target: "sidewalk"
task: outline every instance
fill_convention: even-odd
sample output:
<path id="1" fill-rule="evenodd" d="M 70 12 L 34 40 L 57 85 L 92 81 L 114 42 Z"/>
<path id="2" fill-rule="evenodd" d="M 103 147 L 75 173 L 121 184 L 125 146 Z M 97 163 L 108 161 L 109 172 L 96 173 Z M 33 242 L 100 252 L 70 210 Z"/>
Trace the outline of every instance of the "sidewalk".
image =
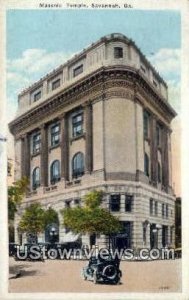
<path id="1" fill-rule="evenodd" d="M 95 284 L 92 282 L 83 280 L 81 273 L 82 268 L 87 265 L 87 261 L 59 260 L 47 260 L 44 262 L 30 262 L 26 261 L 18 262 L 10 258 L 10 268 L 11 274 L 15 274 L 15 272 L 20 272 L 20 277 L 9 280 L 9 291 L 12 292 L 85 292 L 89 293 L 98 292 L 108 293 L 115 292 L 115 293 L 122 292 L 181 292 L 181 259 L 165 261 L 128 262 L 121 262 L 120 267 L 123 274 L 120 285 L 100 284 Z"/>

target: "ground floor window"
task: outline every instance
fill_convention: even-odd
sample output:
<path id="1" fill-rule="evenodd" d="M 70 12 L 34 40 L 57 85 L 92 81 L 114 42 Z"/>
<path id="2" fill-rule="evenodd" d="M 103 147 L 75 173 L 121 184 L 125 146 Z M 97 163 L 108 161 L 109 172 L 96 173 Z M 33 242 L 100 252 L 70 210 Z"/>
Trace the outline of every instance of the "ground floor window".
<path id="1" fill-rule="evenodd" d="M 111 211 L 115 212 L 120 211 L 120 195 L 118 194 L 114 194 L 116 195 L 111 195 L 110 198 L 109 207 Z"/>

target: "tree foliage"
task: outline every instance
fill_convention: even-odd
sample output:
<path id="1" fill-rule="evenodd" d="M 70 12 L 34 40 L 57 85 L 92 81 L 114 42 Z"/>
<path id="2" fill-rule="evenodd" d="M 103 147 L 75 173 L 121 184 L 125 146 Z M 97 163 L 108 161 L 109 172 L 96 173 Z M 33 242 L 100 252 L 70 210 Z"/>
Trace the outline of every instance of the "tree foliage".
<path id="1" fill-rule="evenodd" d="M 36 234 L 36 235 L 44 230 L 48 224 L 50 224 L 54 223 L 58 224 L 58 215 L 56 211 L 54 209 L 50 208 L 46 210 L 43 209 L 40 203 L 34 203 L 27 207 L 23 215 L 19 224 L 19 230 L 23 232 Z"/>
<path id="2" fill-rule="evenodd" d="M 84 197 L 84 207 L 66 208 L 60 211 L 63 214 L 64 224 L 66 227 L 70 228 L 73 232 L 78 233 L 86 234 L 87 233 L 91 234 L 95 233 L 100 234 L 111 234 L 121 231 L 121 226 L 119 220 L 115 217 L 107 210 L 100 207 L 102 199 L 103 193 L 100 191 L 93 191 L 89 193 Z"/>
<path id="3" fill-rule="evenodd" d="M 50 207 L 50 208 L 47 209 L 44 213 L 44 227 L 47 228 L 45 227 L 49 224 L 54 224 L 52 223 L 59 224 L 58 214 L 57 213 L 54 209 Z"/>
<path id="4" fill-rule="evenodd" d="M 27 207 L 20 221 L 19 226 L 20 231 L 24 232 L 29 233 L 37 234 L 43 231 L 45 226 L 44 217 L 45 212 L 40 203 L 34 203 Z"/>
<path id="5" fill-rule="evenodd" d="M 24 177 L 19 180 L 15 182 L 12 186 L 8 187 L 8 214 L 9 220 L 14 220 L 14 216 L 17 210 L 17 207 L 22 201 L 26 192 L 27 192 L 29 181 L 27 177 Z"/>

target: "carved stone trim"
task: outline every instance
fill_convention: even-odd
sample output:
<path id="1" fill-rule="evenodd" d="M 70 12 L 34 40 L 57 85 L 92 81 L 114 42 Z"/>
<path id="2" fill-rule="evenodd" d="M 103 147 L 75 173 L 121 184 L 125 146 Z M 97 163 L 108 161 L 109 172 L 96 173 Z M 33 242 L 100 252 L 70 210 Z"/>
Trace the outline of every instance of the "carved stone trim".
<path id="1" fill-rule="evenodd" d="M 24 114 L 13 121 L 9 124 L 9 128 L 14 135 L 23 130 L 27 128 L 32 124 L 35 124 L 38 120 L 48 116 L 55 112 L 57 112 L 71 103 L 76 102 L 84 97 L 88 97 L 91 99 L 95 99 L 95 97 L 99 97 L 100 93 L 104 98 L 108 92 L 109 88 L 115 87 L 127 87 L 130 91 L 127 96 L 131 96 L 133 92 L 134 88 L 134 82 L 136 82 L 136 90 L 139 95 L 142 94 L 146 99 L 150 99 L 151 103 L 168 118 L 169 118 L 169 122 L 176 114 L 167 101 L 152 89 L 149 82 L 145 81 L 138 73 L 135 69 L 127 67 L 121 66 L 113 66 L 111 67 L 102 67 L 61 92 L 60 92 L 55 96 L 43 102 L 36 107 L 29 111 Z"/>

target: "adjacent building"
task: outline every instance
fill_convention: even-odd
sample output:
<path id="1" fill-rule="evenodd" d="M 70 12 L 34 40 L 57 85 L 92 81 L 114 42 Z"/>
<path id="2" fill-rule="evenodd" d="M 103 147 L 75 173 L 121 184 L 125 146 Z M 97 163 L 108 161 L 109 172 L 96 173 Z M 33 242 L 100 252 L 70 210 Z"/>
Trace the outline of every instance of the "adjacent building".
<path id="1" fill-rule="evenodd" d="M 90 191 L 96 189 L 104 191 L 103 207 L 119 218 L 124 227 L 124 231 L 117 236 L 116 242 L 119 247 L 150 248 L 174 245 L 174 239 L 175 197 L 172 189 L 171 150 L 171 121 L 176 115 L 168 100 L 167 85 L 132 40 L 121 34 L 114 33 L 103 37 L 20 93 L 18 97 L 18 110 L 16 118 L 8 125 L 15 139 L 15 152 L 17 161 L 16 180 L 25 175 L 30 178 L 30 191 L 16 216 L 16 236 L 18 240 L 17 225 L 26 206 L 38 200 L 46 209 L 50 206 L 58 212 L 60 220 L 58 231 L 58 240 L 63 242 L 68 230 L 62 226 L 62 220 L 59 212 L 63 207 L 81 205 L 83 196 Z M 93 242 L 104 247 L 107 243 L 107 236 L 100 235 L 93 238 Z M 82 236 L 82 242 L 86 244 L 90 243 L 90 236 Z M 45 233 L 40 236 L 40 240 L 45 240 Z"/>

